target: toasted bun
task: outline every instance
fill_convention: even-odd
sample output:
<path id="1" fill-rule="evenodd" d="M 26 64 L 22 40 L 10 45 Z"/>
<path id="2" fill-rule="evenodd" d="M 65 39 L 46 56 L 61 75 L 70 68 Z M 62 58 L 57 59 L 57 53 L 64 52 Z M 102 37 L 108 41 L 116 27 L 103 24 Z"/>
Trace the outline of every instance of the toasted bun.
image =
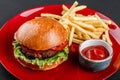
<path id="1" fill-rule="evenodd" d="M 21 44 L 22 44 L 30 49 L 37 50 L 46 50 L 59 45 L 65 41 L 66 41 L 67 35 L 67 33 L 64 27 L 58 22 L 57 21 L 50 18 L 44 17 L 40 17 L 40 18 L 29 20 L 31 21 L 28 21 L 21 25 L 17 32 L 15 33 L 14 38 Z"/>
<path id="2" fill-rule="evenodd" d="M 33 65 L 32 63 L 25 62 L 25 61 L 19 58 L 16 58 L 19 63 L 23 66 L 30 69 L 35 70 L 44 71 L 49 70 L 55 68 L 59 65 L 65 61 L 61 58 L 62 59 L 59 59 L 58 63 L 53 62 L 51 65 L 45 64 L 43 68 L 41 68 L 37 65 Z"/>

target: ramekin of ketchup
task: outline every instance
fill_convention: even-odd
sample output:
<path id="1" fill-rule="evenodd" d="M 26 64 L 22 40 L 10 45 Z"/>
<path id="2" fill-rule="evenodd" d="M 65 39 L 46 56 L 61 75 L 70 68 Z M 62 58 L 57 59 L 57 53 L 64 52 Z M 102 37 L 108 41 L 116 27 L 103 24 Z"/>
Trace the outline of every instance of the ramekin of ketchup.
<path id="1" fill-rule="evenodd" d="M 106 42 L 102 40 L 98 39 L 90 39 L 92 40 L 87 40 L 82 43 L 79 47 L 79 61 L 81 66 L 86 69 L 92 71 L 97 72 L 95 71 L 100 71 L 105 69 L 109 66 L 112 59 L 113 54 L 113 50 L 111 46 L 112 45 L 110 45 Z"/>

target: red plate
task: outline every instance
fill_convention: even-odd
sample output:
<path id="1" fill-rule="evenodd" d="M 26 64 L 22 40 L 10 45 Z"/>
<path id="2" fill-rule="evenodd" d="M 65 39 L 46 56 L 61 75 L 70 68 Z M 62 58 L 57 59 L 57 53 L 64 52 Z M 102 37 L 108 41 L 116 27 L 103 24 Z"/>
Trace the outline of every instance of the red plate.
<path id="1" fill-rule="evenodd" d="M 6 23 L 3 27 L 0 32 L 0 60 L 3 66 L 11 73 L 18 78 L 24 80 L 40 80 L 38 79 L 45 80 L 100 80 L 105 79 L 107 78 L 118 70 L 118 65 L 119 61 L 118 56 L 120 53 L 120 45 L 115 38 L 117 36 L 120 41 L 120 36 L 115 34 L 110 36 L 113 43 L 113 44 L 114 53 L 112 61 L 109 67 L 106 69 L 102 71 L 98 72 L 90 72 L 84 69 L 79 66 L 78 57 L 78 53 L 76 47 L 77 49 L 78 45 L 74 44 L 70 47 L 70 51 L 74 51 L 69 53 L 69 59 L 65 62 L 57 67 L 57 68 L 47 71 L 43 72 L 30 70 L 21 66 L 15 59 L 13 55 L 13 48 L 12 43 L 14 39 L 13 40 L 13 36 L 15 32 L 19 27 L 20 25 L 26 21 L 34 18 L 35 17 L 40 15 L 40 13 L 49 13 L 60 14 L 62 10 L 62 5 L 50 5 L 48 6 L 44 6 L 31 9 L 30 9 L 19 14 L 14 17 Z M 79 12 L 85 15 L 97 13 L 98 14 L 103 18 L 111 20 L 109 18 L 94 10 L 87 8 Z M 112 23 L 113 24 L 109 25 L 110 29 L 110 31 L 117 29 L 119 29 L 117 25 L 112 21 Z"/>

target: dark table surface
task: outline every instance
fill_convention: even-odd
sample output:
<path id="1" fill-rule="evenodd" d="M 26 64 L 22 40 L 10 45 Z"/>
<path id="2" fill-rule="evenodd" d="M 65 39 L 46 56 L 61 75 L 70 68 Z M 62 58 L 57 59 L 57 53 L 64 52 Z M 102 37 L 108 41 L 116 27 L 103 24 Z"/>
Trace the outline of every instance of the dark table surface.
<path id="1" fill-rule="evenodd" d="M 73 0 L 0 0 L 0 26 L 1 28 L 3 24 L 8 20 L 20 12 L 21 12 L 27 9 L 34 8 L 34 7 L 46 5 L 51 4 L 64 4 L 62 3 L 67 4 L 71 4 L 75 1 Z M 80 4 L 84 4 L 86 5 L 90 8 L 94 9 L 108 16 L 109 17 L 119 25 L 120 25 L 120 0 L 76 0 L 79 2 L 79 6 Z M 0 80 L 19 80 L 16 78 L 10 73 L 0 64 Z M 116 73 L 106 80 L 120 80 L 120 71 L 119 69 Z"/>

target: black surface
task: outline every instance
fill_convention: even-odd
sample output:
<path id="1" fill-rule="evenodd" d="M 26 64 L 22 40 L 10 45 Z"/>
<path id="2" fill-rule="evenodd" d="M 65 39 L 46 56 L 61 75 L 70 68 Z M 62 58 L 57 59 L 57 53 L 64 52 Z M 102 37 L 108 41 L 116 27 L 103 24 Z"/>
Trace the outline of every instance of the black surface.
<path id="1" fill-rule="evenodd" d="M 51 4 L 64 4 L 62 3 L 67 4 L 71 4 L 75 1 L 73 0 L 0 0 L 0 26 L 1 28 L 3 24 L 8 20 L 20 12 L 24 11 L 24 10 L 39 6 Z M 78 0 L 79 4 L 84 4 L 88 6 L 88 7 L 96 10 L 106 15 L 116 22 L 119 26 L 120 24 L 120 0 Z M 19 80 L 16 78 L 7 71 L 6 70 L 0 63 L 0 80 Z M 108 80 L 120 80 L 120 69 L 119 71 L 114 74 L 114 75 L 107 79 Z"/>

